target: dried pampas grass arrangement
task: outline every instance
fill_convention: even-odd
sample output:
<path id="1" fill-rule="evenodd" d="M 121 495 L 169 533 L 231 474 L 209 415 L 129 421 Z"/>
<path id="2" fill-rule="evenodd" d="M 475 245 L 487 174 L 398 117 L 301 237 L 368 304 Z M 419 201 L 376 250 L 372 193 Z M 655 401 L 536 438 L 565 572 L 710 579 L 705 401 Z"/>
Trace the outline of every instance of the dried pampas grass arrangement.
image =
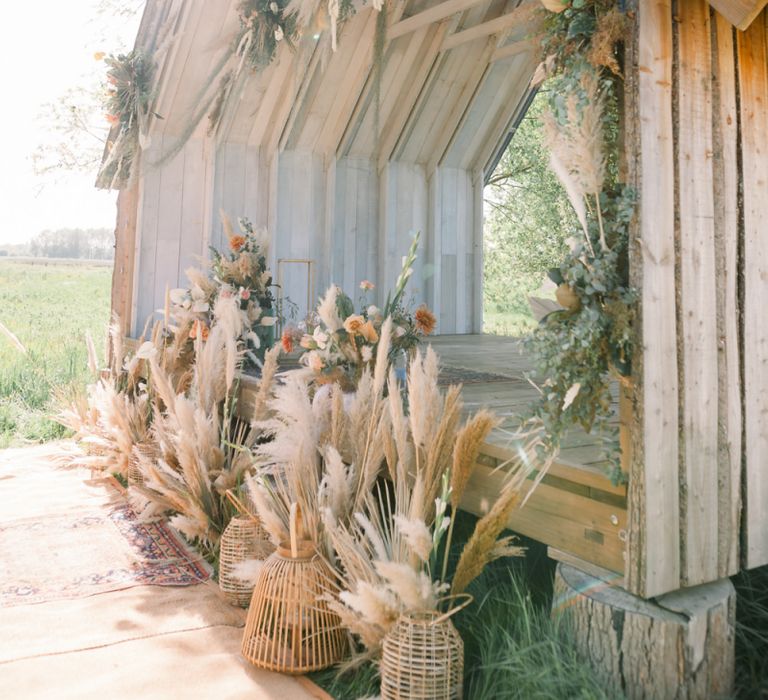
<path id="1" fill-rule="evenodd" d="M 462 593 L 487 564 L 498 557 L 522 554 L 509 538 L 499 538 L 514 508 L 520 506 L 536 443 L 534 438 L 520 445 L 518 461 L 512 466 L 503 492 L 489 514 L 478 522 L 475 532 L 463 552 L 453 578 L 448 576 L 448 560 L 455 514 L 470 479 L 483 443 L 500 421 L 493 413 L 483 409 L 461 424 L 462 405 L 458 386 L 443 393 L 437 388 L 438 358 L 430 348 L 423 354 L 417 352 L 408 369 L 408 412 L 404 408 L 394 374 L 389 376 L 386 408 L 379 419 L 386 429 L 381 432 L 383 456 L 391 483 L 376 482 L 350 518 L 337 518 L 333 507 L 323 508 L 323 525 L 338 563 L 340 592 L 332 598 L 332 609 L 363 646 L 350 663 L 379 657 L 385 640 L 399 620 L 428 611 L 436 613 L 449 604 L 444 596 L 453 588 L 450 598 Z"/>

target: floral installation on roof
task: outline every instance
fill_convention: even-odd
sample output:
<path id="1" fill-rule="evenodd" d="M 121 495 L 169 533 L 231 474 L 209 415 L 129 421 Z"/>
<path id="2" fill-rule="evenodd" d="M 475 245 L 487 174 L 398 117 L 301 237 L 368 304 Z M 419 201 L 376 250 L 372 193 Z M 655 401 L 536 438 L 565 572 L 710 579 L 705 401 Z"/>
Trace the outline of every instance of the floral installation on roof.
<path id="1" fill-rule="evenodd" d="M 544 136 L 550 152 L 551 167 L 560 180 L 577 215 L 579 226 L 573 233 L 570 249 L 561 264 L 550 271 L 550 277 L 558 286 L 556 297 L 563 308 L 546 316 L 526 342 L 536 364 L 540 398 L 532 413 L 546 433 L 545 450 L 556 453 L 567 427 L 577 425 L 601 438 L 613 481 L 622 481 L 618 430 L 613 421 L 611 382 L 616 377 L 626 383 L 630 377 L 636 295 L 629 283 L 629 227 L 634 214 L 635 196 L 632 189 L 620 181 L 618 158 L 618 122 L 617 93 L 623 83 L 617 50 L 628 25 L 626 16 L 609 0 L 554 1 L 543 4 L 550 10 L 545 17 L 544 59 L 533 81 L 539 83 L 548 77 L 549 111 L 544 120 Z"/>
<path id="2" fill-rule="evenodd" d="M 413 271 L 419 240 L 417 233 L 404 260 L 393 291 L 389 293 L 383 308 L 368 302 L 367 295 L 375 286 L 366 279 L 359 284 L 362 294 L 359 310 L 355 310 L 353 300 L 336 285 L 331 285 L 306 325 L 306 333 L 291 327 L 285 329 L 281 339 L 284 350 L 291 352 L 297 343 L 301 353 L 299 361 L 309 369 L 316 384 L 336 382 L 349 391 L 356 387 L 366 367 L 373 369 L 377 361 L 382 325 L 387 317 L 392 319 L 393 334 L 386 358 L 387 364 L 398 364 L 417 348 L 423 337 L 432 334 L 436 325 L 436 318 L 424 303 L 414 310 L 405 299 L 405 289 Z"/>
<path id="3" fill-rule="evenodd" d="M 209 274 L 195 268 L 187 269 L 186 274 L 192 284 L 189 289 L 180 288 L 169 291 L 172 316 L 180 328 L 188 328 L 188 337 L 194 341 L 198 335 L 207 340 L 213 320 L 213 310 L 219 297 L 235 299 L 242 318 L 242 338 L 247 363 L 257 367 L 261 366 L 266 351 L 275 344 L 274 326 L 278 320 L 275 303 L 273 278 L 267 264 L 269 245 L 268 234 L 263 230 L 257 231 L 246 218 L 239 219 L 240 233 L 235 233 L 227 214 L 221 212 L 224 231 L 227 235 L 229 251 L 223 253 L 211 247 L 211 261 Z"/>
<path id="4" fill-rule="evenodd" d="M 148 146 L 147 120 L 151 112 L 149 106 L 152 95 L 152 81 L 155 68 L 152 60 L 141 52 L 135 50 L 125 54 L 105 56 L 102 52 L 95 54 L 95 58 L 104 60 L 108 68 L 105 101 L 106 118 L 116 136 L 107 142 L 106 153 L 97 177 L 97 186 L 107 189 L 118 189 L 130 182 L 133 165 L 140 150 Z"/>

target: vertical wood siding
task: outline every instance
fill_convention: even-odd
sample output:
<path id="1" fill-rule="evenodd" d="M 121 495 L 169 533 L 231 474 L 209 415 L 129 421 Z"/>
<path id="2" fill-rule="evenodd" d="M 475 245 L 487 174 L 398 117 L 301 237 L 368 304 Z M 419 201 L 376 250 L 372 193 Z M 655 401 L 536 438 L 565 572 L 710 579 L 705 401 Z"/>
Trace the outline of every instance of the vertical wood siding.
<path id="1" fill-rule="evenodd" d="M 630 484 L 631 519 L 627 580 L 632 591 L 648 597 L 734 574 L 741 568 L 768 564 L 768 478 L 768 319 L 763 302 L 768 294 L 768 104 L 768 58 L 765 11 L 746 32 L 737 31 L 702 0 L 679 3 L 674 18 L 670 2 L 639 4 L 634 138 L 627 146 L 638 150 L 635 173 L 639 193 L 638 242 L 641 286 L 642 352 L 638 380 L 637 443 L 642 448 L 634 455 Z M 739 180 L 744 193 L 739 203 Z"/>
<path id="2" fill-rule="evenodd" d="M 630 477 L 630 510 L 638 510 L 643 515 L 630 532 L 627 579 L 630 587 L 650 596 L 680 587 L 680 516 L 678 474 L 678 382 L 675 292 L 674 167 L 672 104 L 672 45 L 671 2 L 644 3 L 639 15 L 638 91 L 639 121 L 639 162 L 641 182 L 639 209 L 639 235 L 642 242 L 642 287 L 641 291 L 643 372 L 638 380 L 644 399 L 642 422 L 638 427 L 644 442 L 644 457 Z"/>
<path id="3" fill-rule="evenodd" d="M 767 33 L 768 10 L 756 19 L 746 32 L 739 32 L 737 36 L 741 115 L 741 153 L 743 168 L 744 276 L 744 406 L 746 462 L 745 507 L 745 541 L 744 564 L 748 568 L 768 563 L 768 423 L 768 315 L 765 302 L 768 297 L 768 125 L 768 64 Z"/>

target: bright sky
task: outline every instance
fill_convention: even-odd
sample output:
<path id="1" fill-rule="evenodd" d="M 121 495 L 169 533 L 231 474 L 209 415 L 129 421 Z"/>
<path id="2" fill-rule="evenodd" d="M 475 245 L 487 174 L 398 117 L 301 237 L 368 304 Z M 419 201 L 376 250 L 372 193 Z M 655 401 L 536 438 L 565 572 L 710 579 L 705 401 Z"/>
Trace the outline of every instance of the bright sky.
<path id="1" fill-rule="evenodd" d="M 140 16 L 125 18 L 110 12 L 98 13 L 97 8 L 105 4 L 104 0 L 38 0 L 34 2 L 17 2 L 4 8 L 4 17 L 0 25 L 0 84 L 4 90 L 0 111 L 0 244 L 25 242 L 42 230 L 70 227 L 113 227 L 115 222 L 115 193 L 99 191 L 94 188 L 95 174 L 59 174 L 54 183 L 52 178 L 40 179 L 33 173 L 31 156 L 40 142 L 51 138 L 44 125 L 38 118 L 45 103 L 54 101 L 71 87 L 92 81 L 94 75 L 102 75 L 106 67 L 92 58 L 95 51 L 115 53 L 132 45 Z"/>

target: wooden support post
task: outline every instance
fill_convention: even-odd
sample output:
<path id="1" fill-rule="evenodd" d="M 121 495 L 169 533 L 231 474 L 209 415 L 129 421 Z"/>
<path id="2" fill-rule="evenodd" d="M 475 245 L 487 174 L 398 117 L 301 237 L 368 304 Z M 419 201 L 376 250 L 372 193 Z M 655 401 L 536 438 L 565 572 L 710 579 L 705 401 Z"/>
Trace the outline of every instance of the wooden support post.
<path id="1" fill-rule="evenodd" d="M 115 254 L 112 281 L 111 298 L 111 313 L 119 318 L 121 326 L 121 331 L 124 336 L 130 334 L 131 314 L 133 299 L 133 286 L 135 255 L 135 244 L 139 187 L 139 178 L 134 178 L 132 182 L 127 188 L 120 191 L 117 200 L 117 218 L 115 232 Z"/>
<path id="2" fill-rule="evenodd" d="M 630 700 L 644 698 L 671 698 L 689 700 L 731 696 L 734 677 L 735 651 L 735 589 L 728 578 L 663 595 L 651 603 L 567 564 L 559 563 L 556 571 L 553 613 L 569 625 L 579 654 L 601 679 L 608 696 L 627 696 Z"/>

